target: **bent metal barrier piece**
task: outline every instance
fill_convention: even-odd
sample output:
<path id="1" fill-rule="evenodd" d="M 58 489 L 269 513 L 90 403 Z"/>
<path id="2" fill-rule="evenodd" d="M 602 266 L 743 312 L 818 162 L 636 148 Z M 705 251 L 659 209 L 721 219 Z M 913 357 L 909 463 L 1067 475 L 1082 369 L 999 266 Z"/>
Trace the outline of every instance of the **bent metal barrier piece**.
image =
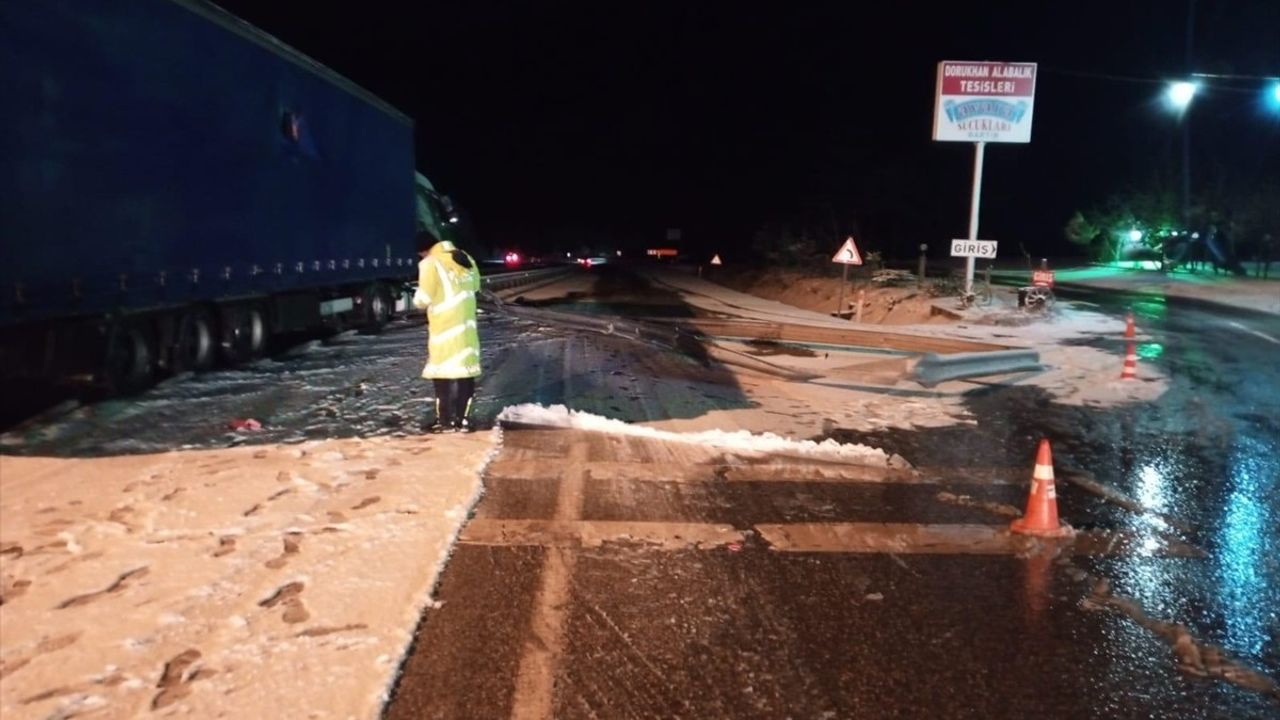
<path id="1" fill-rule="evenodd" d="M 858 329 L 735 318 L 682 318 L 669 322 L 712 337 L 745 337 L 781 341 L 803 342 L 871 348 L 882 348 L 911 353 L 942 353 L 983 352 L 1009 349 L 1008 345 L 954 338 L 912 334 L 881 329 Z"/>
<path id="2" fill-rule="evenodd" d="M 746 354 L 722 347 L 713 341 L 693 335 L 678 326 L 655 324 L 616 317 L 588 316 L 511 304 L 502 304 L 502 311 L 529 319 L 581 329 L 671 348 L 700 361 L 714 360 L 723 364 L 742 367 L 772 376 L 801 381 L 816 378 L 815 374 L 783 367 Z"/>
<path id="3" fill-rule="evenodd" d="M 956 353 L 943 355 L 932 353 L 925 354 L 916 365 L 914 371 L 914 377 L 922 386 L 931 387 L 949 380 L 1015 372 L 1042 370 L 1037 350 L 1005 350 L 1004 351 Z"/>
<path id="4" fill-rule="evenodd" d="M 574 268 L 566 267 L 555 267 L 542 269 L 500 273 L 481 277 L 481 284 L 484 289 L 494 291 L 507 289 L 540 281 L 554 279 L 567 273 Z"/>

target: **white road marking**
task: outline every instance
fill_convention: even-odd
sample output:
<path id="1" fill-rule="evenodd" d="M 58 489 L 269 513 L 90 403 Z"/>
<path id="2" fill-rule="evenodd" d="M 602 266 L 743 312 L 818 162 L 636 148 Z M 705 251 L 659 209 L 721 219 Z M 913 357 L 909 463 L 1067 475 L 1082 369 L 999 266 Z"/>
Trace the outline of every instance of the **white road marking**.
<path id="1" fill-rule="evenodd" d="M 1246 333 L 1254 335 L 1274 344 L 1280 345 L 1280 340 L 1265 333 L 1247 327 L 1236 321 L 1230 321 L 1229 324 L 1234 327 Z"/>

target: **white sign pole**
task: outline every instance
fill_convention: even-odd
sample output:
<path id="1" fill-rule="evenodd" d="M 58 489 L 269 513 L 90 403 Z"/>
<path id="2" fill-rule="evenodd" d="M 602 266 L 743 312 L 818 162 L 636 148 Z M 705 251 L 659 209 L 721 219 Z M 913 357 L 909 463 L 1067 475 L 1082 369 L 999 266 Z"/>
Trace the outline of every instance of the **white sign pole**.
<path id="1" fill-rule="evenodd" d="M 968 237 L 969 240 L 977 240 L 978 236 L 979 213 L 983 167 L 985 148 L 985 142 L 981 141 L 975 143 L 974 165 Z M 973 256 L 966 257 L 964 289 L 965 295 L 972 294 L 975 265 L 975 260 Z"/>
<path id="2" fill-rule="evenodd" d="M 842 265 L 842 279 L 839 291 L 836 317 L 838 319 L 842 318 L 844 293 L 847 282 L 847 273 L 849 265 L 847 263 Z"/>
<path id="3" fill-rule="evenodd" d="M 849 264 L 861 265 L 863 261 L 852 236 L 849 236 L 841 247 L 832 258 L 832 262 L 837 262 L 843 264 L 842 277 L 838 298 L 836 317 L 842 317 L 845 287 L 847 283 L 847 273 Z"/>

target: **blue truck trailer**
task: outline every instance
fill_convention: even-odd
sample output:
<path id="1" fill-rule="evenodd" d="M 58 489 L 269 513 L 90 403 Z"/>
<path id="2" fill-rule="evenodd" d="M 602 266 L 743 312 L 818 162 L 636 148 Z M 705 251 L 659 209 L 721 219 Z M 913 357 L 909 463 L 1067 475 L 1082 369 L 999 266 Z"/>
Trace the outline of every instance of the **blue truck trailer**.
<path id="1" fill-rule="evenodd" d="M 424 220 L 445 234 L 449 213 L 426 179 L 415 174 L 412 119 L 341 76 L 205 0 L 45 0 L 0 3 L 0 83 L 7 96 L 0 123 L 0 372 L 6 377 L 81 378 L 124 392 L 142 387 L 159 375 L 241 363 L 263 355 L 272 336 L 326 326 L 376 328 L 388 321 L 404 283 L 416 276 L 414 234 Z"/>

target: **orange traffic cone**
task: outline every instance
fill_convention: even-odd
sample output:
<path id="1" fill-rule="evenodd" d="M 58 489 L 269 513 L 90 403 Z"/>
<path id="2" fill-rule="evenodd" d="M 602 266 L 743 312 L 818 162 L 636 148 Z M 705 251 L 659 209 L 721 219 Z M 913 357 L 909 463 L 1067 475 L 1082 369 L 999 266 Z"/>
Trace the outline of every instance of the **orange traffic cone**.
<path id="1" fill-rule="evenodd" d="M 1126 316 L 1126 326 L 1124 334 L 1126 338 L 1135 338 L 1136 332 L 1134 317 L 1132 311 L 1129 311 Z"/>
<path id="2" fill-rule="evenodd" d="M 1137 357 L 1135 343 L 1132 340 L 1127 343 L 1127 349 L 1122 371 L 1121 379 L 1136 379 L 1136 371 Z"/>
<path id="3" fill-rule="evenodd" d="M 1023 517 L 1013 521 L 1010 527 L 1012 532 L 1047 537 L 1061 537 L 1070 535 L 1072 531 L 1069 526 L 1059 523 L 1056 496 L 1056 489 L 1049 441 L 1043 438 L 1039 444 L 1026 511 Z"/>

